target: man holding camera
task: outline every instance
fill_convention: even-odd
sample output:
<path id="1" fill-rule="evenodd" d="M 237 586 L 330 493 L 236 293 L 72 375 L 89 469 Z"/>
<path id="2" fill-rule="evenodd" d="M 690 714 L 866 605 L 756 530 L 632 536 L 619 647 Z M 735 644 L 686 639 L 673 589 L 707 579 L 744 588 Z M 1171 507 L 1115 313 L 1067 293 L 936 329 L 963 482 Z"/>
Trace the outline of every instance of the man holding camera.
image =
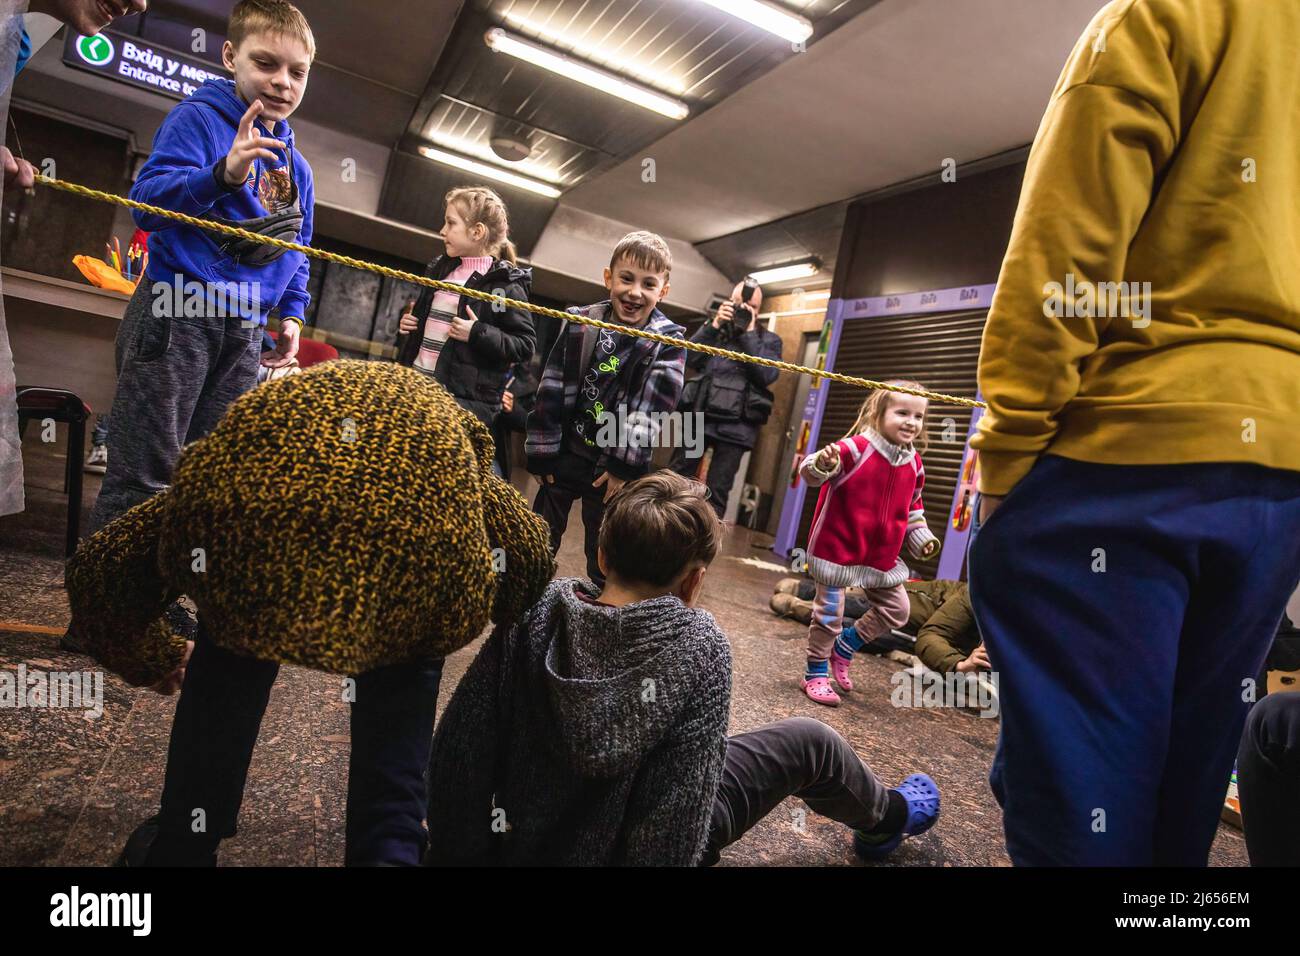
<path id="1" fill-rule="evenodd" d="M 689 368 L 703 373 L 686 384 L 679 408 L 704 414 L 705 449 L 713 452 L 706 479 L 712 505 L 720 518 L 725 514 L 733 481 L 744 453 L 753 447 L 759 430 L 771 414 L 773 397 L 768 388 L 780 374 L 775 368 L 690 351 L 687 362 Z M 748 278 L 735 286 L 730 300 L 721 304 L 715 316 L 692 337 L 692 341 L 747 354 L 780 360 L 782 351 L 781 338 L 764 328 L 756 321 L 763 295 L 757 284 Z M 687 477 L 695 477 L 700 460 L 687 458 L 685 448 L 677 448 L 669 467 Z"/>

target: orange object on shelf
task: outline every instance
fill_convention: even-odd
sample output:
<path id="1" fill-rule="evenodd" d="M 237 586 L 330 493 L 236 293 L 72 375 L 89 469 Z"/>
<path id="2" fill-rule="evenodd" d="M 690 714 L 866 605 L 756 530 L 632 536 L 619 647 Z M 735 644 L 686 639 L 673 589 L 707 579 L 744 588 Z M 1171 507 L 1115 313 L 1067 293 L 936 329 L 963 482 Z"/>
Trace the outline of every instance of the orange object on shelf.
<path id="1" fill-rule="evenodd" d="M 88 281 L 94 286 L 131 295 L 136 291 L 136 282 L 128 280 L 110 265 L 98 258 L 82 255 L 78 255 L 73 258 L 73 263 Z"/>

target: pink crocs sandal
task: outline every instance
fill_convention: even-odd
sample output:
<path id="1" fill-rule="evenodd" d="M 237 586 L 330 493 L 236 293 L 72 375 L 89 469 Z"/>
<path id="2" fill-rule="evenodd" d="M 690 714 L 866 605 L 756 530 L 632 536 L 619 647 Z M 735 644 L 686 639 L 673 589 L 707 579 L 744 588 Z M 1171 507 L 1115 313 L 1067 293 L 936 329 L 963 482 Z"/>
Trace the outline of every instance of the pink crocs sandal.
<path id="1" fill-rule="evenodd" d="M 847 693 L 853 691 L 853 683 L 849 676 L 849 668 L 852 661 L 841 657 L 835 653 L 830 656 L 830 669 L 836 683 L 843 692 Z"/>
<path id="2" fill-rule="evenodd" d="M 805 679 L 802 683 L 804 691 L 809 698 L 815 702 L 829 706 L 838 706 L 842 700 L 832 687 L 828 678 L 824 676 L 819 676 L 811 679 Z"/>

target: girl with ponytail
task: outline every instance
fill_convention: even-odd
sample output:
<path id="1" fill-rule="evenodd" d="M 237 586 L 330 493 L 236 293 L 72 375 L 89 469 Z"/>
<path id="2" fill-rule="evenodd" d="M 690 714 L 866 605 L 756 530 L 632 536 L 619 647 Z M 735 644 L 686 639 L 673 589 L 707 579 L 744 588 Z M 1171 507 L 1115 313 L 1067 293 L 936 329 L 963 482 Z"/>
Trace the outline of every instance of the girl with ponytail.
<path id="1" fill-rule="evenodd" d="M 512 367 L 533 357 L 536 332 L 529 312 L 426 287 L 400 318 L 397 345 L 399 363 L 415 368 L 443 384 L 459 404 L 490 426 L 499 409 Z M 531 285 L 531 270 L 516 266 L 517 253 L 509 237 L 508 210 L 498 194 L 485 186 L 452 189 L 445 197 L 444 224 L 440 232 L 446 251 L 429 263 L 425 276 L 506 298 L 527 301 Z"/>

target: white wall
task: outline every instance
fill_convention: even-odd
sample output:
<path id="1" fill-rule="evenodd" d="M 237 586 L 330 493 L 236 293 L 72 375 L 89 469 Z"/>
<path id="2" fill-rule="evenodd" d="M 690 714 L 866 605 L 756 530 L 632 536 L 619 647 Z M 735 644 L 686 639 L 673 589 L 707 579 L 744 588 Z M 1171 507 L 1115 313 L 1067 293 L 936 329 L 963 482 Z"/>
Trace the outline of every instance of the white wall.
<path id="1" fill-rule="evenodd" d="M 560 202 L 533 250 L 532 261 L 547 268 L 597 282 L 613 248 L 625 234 L 645 227 L 626 223 L 574 208 Z M 729 293 L 734 283 L 722 274 L 689 243 L 665 237 L 674 258 L 667 303 L 702 310 L 713 293 Z"/>

